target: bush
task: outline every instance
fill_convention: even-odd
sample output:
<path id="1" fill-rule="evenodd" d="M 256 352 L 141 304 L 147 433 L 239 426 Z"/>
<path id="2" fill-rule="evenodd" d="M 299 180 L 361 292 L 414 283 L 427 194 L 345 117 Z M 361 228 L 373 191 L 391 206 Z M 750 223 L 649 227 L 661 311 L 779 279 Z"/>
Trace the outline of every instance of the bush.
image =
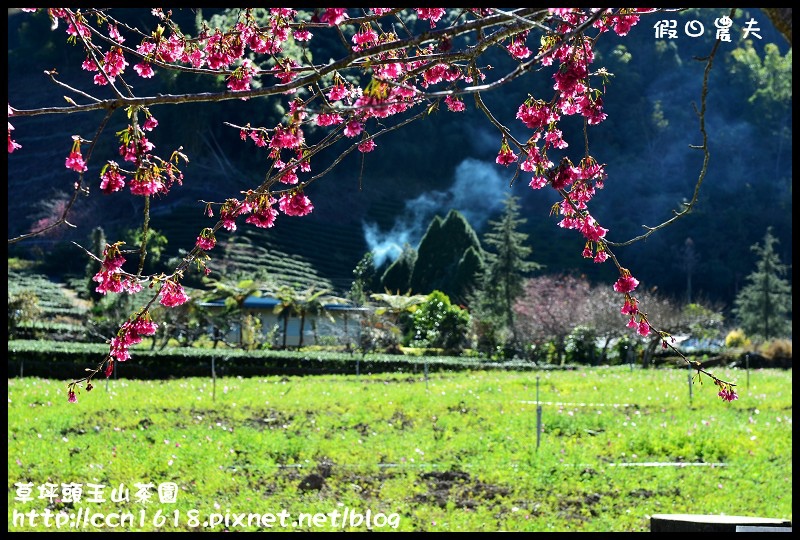
<path id="1" fill-rule="evenodd" d="M 746 335 L 742 329 L 735 329 L 730 331 L 725 338 L 725 346 L 729 348 L 745 348 L 751 345 L 750 339 Z"/>
<path id="2" fill-rule="evenodd" d="M 579 364 L 596 365 L 599 354 L 596 344 L 596 334 L 593 328 L 582 325 L 577 325 L 567 337 L 565 341 L 566 362 L 569 363 Z"/>
<path id="3" fill-rule="evenodd" d="M 432 348 L 441 348 L 450 353 L 457 353 L 468 346 L 467 338 L 470 322 L 470 317 L 467 311 L 455 305 L 452 305 L 448 296 L 440 291 L 434 291 L 429 295 L 427 300 L 413 313 L 412 332 L 412 337 L 409 344 L 415 347 Z"/>
<path id="4" fill-rule="evenodd" d="M 608 361 L 609 365 L 614 365 L 627 364 L 638 359 L 638 354 L 641 349 L 641 341 L 635 340 L 628 336 L 624 336 L 615 341 L 608 355 Z"/>
<path id="5" fill-rule="evenodd" d="M 13 338 L 16 334 L 17 330 L 23 323 L 30 322 L 38 318 L 42 313 L 38 296 L 33 291 L 25 290 L 17 294 L 8 296 L 8 332 L 9 338 Z"/>
<path id="6" fill-rule="evenodd" d="M 792 341 L 784 339 L 780 339 L 764 343 L 760 348 L 760 352 L 768 359 L 784 359 L 792 357 Z"/>

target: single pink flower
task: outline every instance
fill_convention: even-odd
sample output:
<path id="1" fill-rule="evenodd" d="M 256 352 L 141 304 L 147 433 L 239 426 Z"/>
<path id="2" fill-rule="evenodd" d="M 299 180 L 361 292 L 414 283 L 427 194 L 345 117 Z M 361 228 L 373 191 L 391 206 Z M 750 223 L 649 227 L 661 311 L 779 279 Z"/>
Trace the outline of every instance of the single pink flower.
<path id="1" fill-rule="evenodd" d="M 210 250 L 214 248 L 216 244 L 216 239 L 213 232 L 212 228 L 205 228 L 196 239 L 196 245 L 201 249 L 206 251 Z"/>
<path id="2" fill-rule="evenodd" d="M 142 129 L 146 131 L 151 131 L 156 127 L 158 126 L 158 122 L 154 116 L 148 116 L 142 126 Z"/>
<path id="3" fill-rule="evenodd" d="M 637 303 L 636 299 L 626 295 L 625 301 L 623 306 L 620 311 L 623 314 L 628 314 L 632 316 L 638 313 Z"/>
<path id="4" fill-rule="evenodd" d="M 261 197 L 255 205 L 252 211 L 252 214 L 246 218 L 245 222 L 260 228 L 270 228 L 274 226 L 275 220 L 279 212 L 273 206 L 277 201 L 271 196 Z"/>
<path id="5" fill-rule="evenodd" d="M 355 120 L 348 122 L 344 130 L 344 135 L 351 138 L 360 134 L 363 130 L 363 125 L 359 122 Z"/>
<path id="6" fill-rule="evenodd" d="M 309 30 L 305 29 L 298 29 L 294 31 L 293 36 L 296 41 L 304 42 L 308 41 L 312 38 L 313 34 Z"/>
<path id="7" fill-rule="evenodd" d="M 515 36 L 507 47 L 507 49 L 513 58 L 520 60 L 527 58 L 533 53 L 525 44 L 525 40 L 527 36 L 527 32 L 522 34 Z"/>
<path id="8" fill-rule="evenodd" d="M 66 159 L 65 163 L 65 167 L 73 170 L 77 172 L 85 172 L 87 169 L 85 162 L 80 152 L 81 151 L 72 151 Z"/>
<path id="9" fill-rule="evenodd" d="M 155 75 L 153 68 L 149 62 L 141 62 L 134 65 L 134 70 L 138 73 L 140 77 L 145 78 L 151 78 Z"/>
<path id="10" fill-rule="evenodd" d="M 125 185 L 125 176 L 120 171 L 116 163 L 112 162 L 109 162 L 109 166 L 101 176 L 100 188 L 103 193 L 108 194 L 121 190 Z"/>
<path id="11" fill-rule="evenodd" d="M 119 43 L 123 43 L 125 40 L 120 34 L 117 26 L 109 24 L 108 27 L 109 37 L 110 37 Z"/>
<path id="12" fill-rule="evenodd" d="M 173 307 L 181 305 L 190 299 L 187 295 L 186 295 L 182 286 L 173 280 L 166 280 L 163 284 L 160 291 L 161 295 L 160 303 L 167 307 Z"/>
<path id="13" fill-rule="evenodd" d="M 534 176 L 528 185 L 533 189 L 540 189 L 547 185 L 548 181 L 546 177 L 542 176 Z"/>
<path id="14" fill-rule="evenodd" d="M 118 361 L 121 362 L 127 361 L 130 357 L 129 350 L 128 351 L 129 342 L 123 338 L 115 337 L 111 339 L 110 350 L 110 355 Z"/>
<path id="15" fill-rule="evenodd" d="M 358 145 L 358 149 L 363 153 L 367 153 L 373 151 L 377 146 L 373 139 L 367 139 L 362 142 Z"/>
<path id="16" fill-rule="evenodd" d="M 324 12 L 319 18 L 320 22 L 326 23 L 331 26 L 335 26 L 339 24 L 348 18 L 347 13 L 347 8 L 325 8 Z"/>
<path id="17" fill-rule="evenodd" d="M 339 114 L 333 113 L 321 113 L 317 115 L 316 120 L 317 125 L 322 127 L 332 125 L 337 125 L 343 122 L 344 120 Z"/>
<path id="18" fill-rule="evenodd" d="M 435 28 L 436 24 L 447 11 L 443 8 L 415 8 L 417 15 L 420 20 L 430 20 L 430 27 Z"/>
<path id="19" fill-rule="evenodd" d="M 638 324 L 637 333 L 642 336 L 646 337 L 649 335 L 650 331 L 650 326 L 648 322 L 644 320 L 643 320 Z"/>
<path id="20" fill-rule="evenodd" d="M 633 291 L 638 285 L 640 282 L 628 273 L 623 273 L 623 276 L 618 279 L 613 286 L 613 289 L 618 292 L 627 293 Z"/>
<path id="21" fill-rule="evenodd" d="M 75 403 L 78 401 L 75 393 L 73 390 L 69 390 L 68 393 L 68 402 L 71 403 Z"/>
<path id="22" fill-rule="evenodd" d="M 506 166 L 517 161 L 519 155 L 515 154 L 506 144 L 499 152 L 496 158 L 496 163 Z"/>
<path id="23" fill-rule="evenodd" d="M 351 39 L 354 44 L 359 46 L 368 45 L 378 41 L 378 35 L 371 26 L 363 26 Z M 354 49 L 358 49 L 355 46 Z"/>
<path id="24" fill-rule="evenodd" d="M 445 98 L 445 102 L 449 110 L 453 112 L 460 112 L 464 111 L 466 107 L 463 101 L 459 99 L 452 96 L 448 96 Z"/>
<path id="25" fill-rule="evenodd" d="M 310 200 L 301 191 L 289 194 L 284 194 L 280 199 L 278 204 L 281 211 L 290 216 L 303 216 L 312 212 L 314 207 Z"/>

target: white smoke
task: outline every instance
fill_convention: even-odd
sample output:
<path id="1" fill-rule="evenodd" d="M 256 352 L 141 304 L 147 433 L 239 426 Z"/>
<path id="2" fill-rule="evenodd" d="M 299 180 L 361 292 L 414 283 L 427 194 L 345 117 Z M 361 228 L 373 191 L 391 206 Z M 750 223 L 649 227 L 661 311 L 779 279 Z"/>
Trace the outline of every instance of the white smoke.
<path id="1" fill-rule="evenodd" d="M 366 242 L 373 255 L 375 267 L 379 267 L 387 260 L 395 260 L 400 254 L 405 243 L 416 248 L 430 222 L 436 214 L 443 217 L 452 209 L 460 211 L 479 235 L 486 222 L 502 209 L 505 196 L 509 190 L 513 169 L 503 170 L 496 163 L 467 158 L 456 167 L 453 185 L 446 191 L 432 191 L 424 193 L 413 199 L 406 201 L 404 211 L 397 217 L 390 231 L 381 231 L 376 223 L 363 222 L 362 226 Z"/>

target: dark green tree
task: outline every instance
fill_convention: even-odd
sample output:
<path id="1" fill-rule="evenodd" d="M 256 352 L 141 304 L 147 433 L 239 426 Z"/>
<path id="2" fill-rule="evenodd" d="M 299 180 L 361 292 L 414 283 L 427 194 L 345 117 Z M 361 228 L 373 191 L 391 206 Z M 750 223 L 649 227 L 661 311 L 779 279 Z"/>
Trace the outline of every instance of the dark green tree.
<path id="1" fill-rule="evenodd" d="M 441 291 L 455 303 L 466 303 L 470 292 L 478 285 L 482 271 L 483 249 L 476 233 L 464 216 L 458 210 L 450 210 L 444 219 L 438 216 L 432 220 L 417 249 L 417 258 L 411 275 L 410 288 L 415 294 L 427 294 L 435 290 Z M 466 255 L 471 248 L 473 253 Z"/>
<path id="2" fill-rule="evenodd" d="M 532 254 L 532 248 L 526 244 L 528 235 L 520 231 L 520 227 L 528 221 L 520 216 L 519 198 L 509 194 L 504 201 L 504 209 L 499 219 L 489 221 L 489 231 L 484 235 L 483 240 L 486 250 L 486 270 L 482 289 L 479 295 L 479 303 L 482 311 L 499 319 L 509 329 L 513 329 L 515 314 L 513 307 L 516 300 L 524 292 L 524 280 L 532 272 L 542 268 L 542 265 L 526 260 Z"/>
<path id="3" fill-rule="evenodd" d="M 405 243 L 402 251 L 399 257 L 387 267 L 381 278 L 381 286 L 388 292 L 394 292 L 398 294 L 402 294 L 410 290 L 410 281 L 414 266 L 417 259 L 417 252 L 410 244 Z"/>
<path id="4" fill-rule="evenodd" d="M 468 306 L 471 299 L 478 290 L 482 287 L 483 277 L 485 274 L 485 264 L 483 251 L 478 251 L 474 246 L 470 246 L 464 253 L 457 266 L 455 275 L 453 277 L 453 288 L 460 292 L 457 298 L 459 304 L 463 306 Z"/>
<path id="5" fill-rule="evenodd" d="M 748 283 L 739 291 L 734 302 L 734 312 L 743 330 L 750 336 L 758 336 L 765 340 L 777 337 L 784 337 L 791 334 L 791 317 L 792 295 L 791 285 L 784 277 L 788 267 L 780 262 L 780 258 L 773 247 L 778 241 L 772 234 L 772 228 L 768 227 L 762 244 L 755 244 L 750 248 L 759 258 L 756 264 L 756 270 L 747 276 Z"/>

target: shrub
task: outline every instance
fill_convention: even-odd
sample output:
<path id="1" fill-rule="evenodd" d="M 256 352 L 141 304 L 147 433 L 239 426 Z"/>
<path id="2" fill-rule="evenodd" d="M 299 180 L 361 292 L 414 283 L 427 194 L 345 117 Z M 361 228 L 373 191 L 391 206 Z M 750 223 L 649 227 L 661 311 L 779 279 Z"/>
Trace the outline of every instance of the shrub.
<path id="1" fill-rule="evenodd" d="M 577 325 L 567 337 L 565 343 L 566 360 L 568 363 L 596 365 L 599 353 L 596 343 L 596 333 L 593 328 L 582 325 Z"/>
<path id="2" fill-rule="evenodd" d="M 792 358 L 792 343 L 790 340 L 782 339 L 777 340 L 773 340 L 765 343 L 760 347 L 760 351 L 765 357 L 770 359 L 781 358 Z"/>
<path id="3" fill-rule="evenodd" d="M 731 331 L 726 335 L 725 340 L 725 346 L 729 348 L 743 348 L 748 347 L 751 343 L 749 338 L 745 334 L 743 330 L 738 328 Z"/>
<path id="4" fill-rule="evenodd" d="M 470 320 L 469 313 L 458 306 L 452 305 L 448 296 L 440 291 L 433 291 L 428 297 L 427 301 L 420 305 L 413 315 L 413 336 L 409 344 L 418 347 L 425 347 L 442 348 L 449 352 L 459 352 L 467 346 L 467 336 Z"/>

